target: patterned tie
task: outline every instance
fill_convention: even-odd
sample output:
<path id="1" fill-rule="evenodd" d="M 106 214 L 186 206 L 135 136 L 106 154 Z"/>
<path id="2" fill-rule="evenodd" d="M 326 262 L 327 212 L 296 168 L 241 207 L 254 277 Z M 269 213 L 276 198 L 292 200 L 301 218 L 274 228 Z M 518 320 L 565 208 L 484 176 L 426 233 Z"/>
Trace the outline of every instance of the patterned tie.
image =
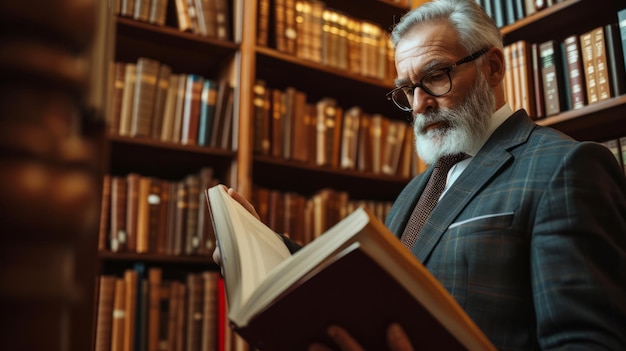
<path id="1" fill-rule="evenodd" d="M 431 212 L 438 202 L 446 184 L 447 174 L 453 165 L 469 156 L 464 153 L 445 156 L 439 159 L 435 165 L 433 172 L 410 217 L 401 238 L 401 242 L 411 250 L 416 241 L 419 233 Z"/>

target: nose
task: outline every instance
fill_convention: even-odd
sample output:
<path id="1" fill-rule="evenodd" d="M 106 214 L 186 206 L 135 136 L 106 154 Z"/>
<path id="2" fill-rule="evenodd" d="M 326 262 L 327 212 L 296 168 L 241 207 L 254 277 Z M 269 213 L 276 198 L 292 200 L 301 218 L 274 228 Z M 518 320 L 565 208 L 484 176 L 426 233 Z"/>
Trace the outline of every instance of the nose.
<path id="1" fill-rule="evenodd" d="M 420 87 L 416 87 L 413 92 L 413 99 L 412 103 L 413 113 L 422 113 L 426 112 L 430 108 L 435 107 L 437 102 L 433 96 L 429 94 Z"/>

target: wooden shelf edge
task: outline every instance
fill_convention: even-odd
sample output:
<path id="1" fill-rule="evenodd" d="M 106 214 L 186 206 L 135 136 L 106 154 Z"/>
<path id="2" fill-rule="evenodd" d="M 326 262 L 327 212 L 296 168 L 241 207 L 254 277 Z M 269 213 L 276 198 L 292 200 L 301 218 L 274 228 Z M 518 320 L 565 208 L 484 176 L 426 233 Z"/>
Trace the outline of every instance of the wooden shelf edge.
<path id="1" fill-rule="evenodd" d="M 393 81 L 389 80 L 382 80 L 376 79 L 354 74 L 350 74 L 340 69 L 332 67 L 315 62 L 301 59 L 295 56 L 282 53 L 274 49 L 266 47 L 256 47 L 257 54 L 272 59 L 289 63 L 312 70 L 324 72 L 341 78 L 368 84 L 369 85 L 392 89 L 394 85 Z"/>
<path id="2" fill-rule="evenodd" d="M 149 262 L 172 263 L 195 264 L 203 264 L 216 265 L 210 255 L 202 256 L 180 255 L 168 255 L 149 253 L 142 254 L 138 253 L 124 252 L 116 253 L 108 251 L 98 252 L 98 258 L 103 261 L 118 261 Z"/>
<path id="3" fill-rule="evenodd" d="M 546 126 L 556 126 L 571 120 L 582 118 L 593 118 L 592 116 L 598 115 L 623 106 L 626 110 L 626 95 L 622 95 L 617 97 L 585 106 L 579 109 L 566 111 L 560 114 L 537 120 L 535 123 Z"/>
<path id="4" fill-rule="evenodd" d="M 356 170 L 318 166 L 312 164 L 289 160 L 279 159 L 266 156 L 254 155 L 254 161 L 264 166 L 283 167 L 297 170 L 340 177 L 346 177 L 379 182 L 402 183 L 406 183 L 411 179 L 392 175 L 382 174 L 378 174 L 370 172 L 364 172 Z"/>
<path id="5" fill-rule="evenodd" d="M 578 4 L 583 2 L 583 0 L 568 0 L 553 5 L 543 9 L 529 16 L 527 16 L 520 20 L 512 24 L 502 27 L 501 30 L 504 36 L 505 36 L 530 25 L 535 22 L 545 19 L 567 8 Z"/>
<path id="6" fill-rule="evenodd" d="M 116 21 L 118 27 L 127 30 L 135 30 L 153 33 L 160 35 L 165 35 L 172 38 L 176 38 L 187 41 L 210 45 L 216 47 L 220 47 L 234 51 L 239 50 L 239 44 L 232 41 L 227 41 L 208 37 L 204 37 L 194 33 L 181 31 L 176 28 L 167 26 L 162 26 L 140 21 L 125 17 L 117 16 Z"/>
<path id="7" fill-rule="evenodd" d="M 165 142 L 147 138 L 143 138 L 131 137 L 115 135 L 111 135 L 107 137 L 110 143 L 119 144 L 135 145 L 157 149 L 164 149 L 172 151 L 191 152 L 199 154 L 207 154 L 220 157 L 233 158 L 236 156 L 236 151 L 222 149 L 204 146 L 192 145 L 182 145 L 184 144 Z"/>

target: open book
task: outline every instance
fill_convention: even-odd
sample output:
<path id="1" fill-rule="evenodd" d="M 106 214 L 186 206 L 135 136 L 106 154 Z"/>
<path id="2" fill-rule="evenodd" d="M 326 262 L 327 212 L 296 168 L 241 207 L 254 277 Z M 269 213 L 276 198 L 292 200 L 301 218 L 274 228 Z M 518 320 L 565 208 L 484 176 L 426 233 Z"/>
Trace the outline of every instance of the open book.
<path id="1" fill-rule="evenodd" d="M 206 190 L 221 255 L 228 305 L 228 317 L 235 330 L 252 345 L 261 350 L 284 351 L 304 350 L 311 342 L 320 341 L 333 345 L 326 335 L 326 329 L 331 323 L 343 326 L 368 350 L 386 350 L 385 329 L 391 322 L 399 322 L 407 333 L 416 349 L 465 350 L 495 350 L 495 348 L 445 289 L 417 260 L 383 224 L 365 208 L 358 209 L 293 255 L 290 254 L 281 237 L 251 214 L 227 193 L 224 185 L 218 185 Z"/>

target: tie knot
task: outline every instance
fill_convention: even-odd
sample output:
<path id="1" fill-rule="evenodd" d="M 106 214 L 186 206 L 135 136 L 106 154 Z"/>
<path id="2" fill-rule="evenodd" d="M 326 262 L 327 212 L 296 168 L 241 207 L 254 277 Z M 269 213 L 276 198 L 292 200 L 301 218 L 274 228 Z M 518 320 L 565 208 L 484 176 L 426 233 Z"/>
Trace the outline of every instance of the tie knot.
<path id="1" fill-rule="evenodd" d="M 460 154 L 447 155 L 440 158 L 437 162 L 434 168 L 438 168 L 442 171 L 446 172 L 455 164 L 469 157 L 470 156 L 465 153 L 458 153 Z"/>

